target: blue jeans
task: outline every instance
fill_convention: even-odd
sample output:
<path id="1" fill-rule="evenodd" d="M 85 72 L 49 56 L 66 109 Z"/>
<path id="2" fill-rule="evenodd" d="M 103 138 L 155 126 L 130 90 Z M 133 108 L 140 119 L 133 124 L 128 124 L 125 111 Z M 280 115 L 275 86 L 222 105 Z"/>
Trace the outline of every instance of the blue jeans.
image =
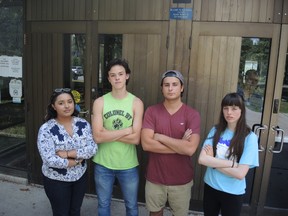
<path id="1" fill-rule="evenodd" d="M 98 216 L 110 216 L 111 214 L 110 207 L 113 189 L 113 185 L 116 177 L 120 185 L 124 200 L 126 209 L 126 216 L 138 216 L 138 205 L 137 201 L 139 180 L 138 167 L 133 168 L 125 170 L 112 170 L 98 164 L 95 164 L 94 169 L 94 178 L 96 186 L 96 191 L 98 199 Z"/>

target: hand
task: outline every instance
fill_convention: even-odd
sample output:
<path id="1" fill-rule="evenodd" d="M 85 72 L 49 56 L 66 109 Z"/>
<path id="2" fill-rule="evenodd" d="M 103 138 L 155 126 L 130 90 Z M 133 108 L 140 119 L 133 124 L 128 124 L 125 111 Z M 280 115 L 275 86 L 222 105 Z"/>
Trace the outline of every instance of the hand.
<path id="1" fill-rule="evenodd" d="M 69 158 L 68 157 L 68 152 L 64 150 L 60 150 L 56 152 L 56 156 L 57 155 L 62 158 L 65 159 Z"/>
<path id="2" fill-rule="evenodd" d="M 213 151 L 213 147 L 209 145 L 204 145 L 204 147 L 203 148 L 207 155 L 212 156 L 214 156 Z"/>
<path id="3" fill-rule="evenodd" d="M 153 139 L 157 141 L 160 141 L 160 135 L 162 135 L 158 133 L 154 133 Z"/>
<path id="4" fill-rule="evenodd" d="M 192 130 L 191 129 L 187 129 L 184 134 L 182 138 L 182 139 L 187 140 L 189 140 L 192 134 Z"/>

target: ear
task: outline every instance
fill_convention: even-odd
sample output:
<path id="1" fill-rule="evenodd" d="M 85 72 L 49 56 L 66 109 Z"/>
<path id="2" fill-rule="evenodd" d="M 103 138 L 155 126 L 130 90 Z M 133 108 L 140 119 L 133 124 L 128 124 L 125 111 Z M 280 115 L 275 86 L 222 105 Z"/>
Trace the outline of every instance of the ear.
<path id="1" fill-rule="evenodd" d="M 130 76 L 130 74 L 126 74 L 126 80 L 128 80 Z"/>
<path id="2" fill-rule="evenodd" d="M 52 105 L 51 105 L 54 110 L 56 110 L 56 109 L 53 103 Z"/>

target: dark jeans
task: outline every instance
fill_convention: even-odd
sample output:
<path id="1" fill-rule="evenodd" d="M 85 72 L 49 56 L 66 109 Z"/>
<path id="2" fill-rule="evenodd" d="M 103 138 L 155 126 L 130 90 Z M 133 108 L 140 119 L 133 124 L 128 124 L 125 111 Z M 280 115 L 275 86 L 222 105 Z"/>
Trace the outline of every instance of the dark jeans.
<path id="1" fill-rule="evenodd" d="M 68 182 L 53 180 L 48 178 L 44 176 L 43 182 L 45 191 L 47 196 L 50 201 L 52 208 L 53 216 L 80 216 L 81 207 L 85 193 L 86 189 L 87 181 L 87 174 L 85 173 L 78 181 L 72 182 Z"/>
<path id="2" fill-rule="evenodd" d="M 240 216 L 243 200 L 244 195 L 235 195 L 216 190 L 209 186 L 209 185 L 205 184 L 204 187 L 204 196 L 203 200 L 204 210 L 204 215 L 207 216 L 218 216 L 221 209 L 221 215 L 224 216 Z"/>

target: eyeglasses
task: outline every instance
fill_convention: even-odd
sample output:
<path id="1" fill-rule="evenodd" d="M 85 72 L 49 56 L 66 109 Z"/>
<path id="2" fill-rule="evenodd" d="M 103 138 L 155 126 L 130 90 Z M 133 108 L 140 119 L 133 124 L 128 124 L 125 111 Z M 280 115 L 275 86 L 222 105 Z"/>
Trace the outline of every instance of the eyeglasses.
<path id="1" fill-rule="evenodd" d="M 71 92 L 71 89 L 69 88 L 57 88 L 53 91 L 55 92 L 58 93 L 67 92 L 65 93 Z"/>

